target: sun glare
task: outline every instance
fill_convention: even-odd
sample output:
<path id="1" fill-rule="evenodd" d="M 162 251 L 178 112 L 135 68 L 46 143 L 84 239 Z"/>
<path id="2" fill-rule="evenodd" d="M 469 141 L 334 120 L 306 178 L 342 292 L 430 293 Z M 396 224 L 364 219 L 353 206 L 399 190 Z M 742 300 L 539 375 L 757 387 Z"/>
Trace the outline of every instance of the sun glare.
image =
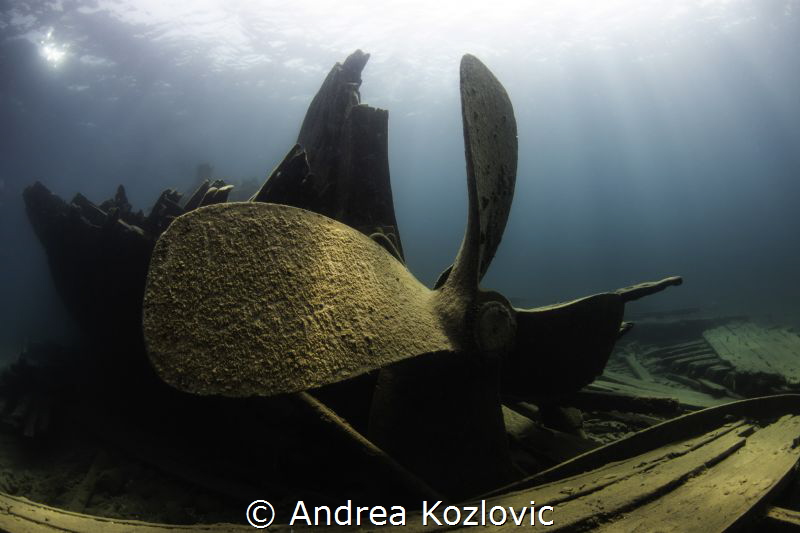
<path id="1" fill-rule="evenodd" d="M 51 28 L 44 39 L 40 41 L 40 52 L 42 56 L 51 66 L 56 67 L 63 62 L 67 55 L 67 48 L 65 45 L 61 45 L 53 41 L 53 31 Z"/>
<path id="2" fill-rule="evenodd" d="M 44 57 L 47 61 L 55 66 L 62 61 L 66 54 L 65 50 L 59 49 L 56 45 L 49 44 L 42 46 L 42 53 Z"/>

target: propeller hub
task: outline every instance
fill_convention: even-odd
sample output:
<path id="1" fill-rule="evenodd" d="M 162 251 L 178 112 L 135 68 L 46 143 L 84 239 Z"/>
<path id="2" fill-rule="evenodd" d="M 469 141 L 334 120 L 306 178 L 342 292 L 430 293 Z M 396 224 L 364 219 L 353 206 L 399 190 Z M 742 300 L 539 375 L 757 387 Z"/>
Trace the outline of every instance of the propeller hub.
<path id="1" fill-rule="evenodd" d="M 491 355 L 500 355 L 506 352 L 511 348 L 516 336 L 516 320 L 508 305 L 495 300 L 485 302 L 479 307 L 476 318 L 475 336 L 479 348 L 483 353 Z"/>

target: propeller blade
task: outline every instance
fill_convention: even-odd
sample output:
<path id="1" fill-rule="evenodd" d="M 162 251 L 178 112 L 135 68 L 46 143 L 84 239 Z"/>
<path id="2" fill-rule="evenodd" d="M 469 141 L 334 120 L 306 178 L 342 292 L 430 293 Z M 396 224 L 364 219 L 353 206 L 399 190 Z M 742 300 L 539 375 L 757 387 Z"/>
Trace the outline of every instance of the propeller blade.
<path id="1" fill-rule="evenodd" d="M 683 283 L 682 277 L 678 276 L 672 276 L 653 282 L 645 282 L 616 290 L 615 293 L 621 296 L 624 302 L 634 301 L 639 299 L 662 291 L 669 286 L 677 286 Z"/>
<path id="2" fill-rule="evenodd" d="M 668 287 L 682 284 L 682 277 L 675 276 L 652 282 L 645 282 L 611 292 L 598 294 L 565 303 L 531 309 L 515 309 L 517 322 L 516 345 L 504 364 L 502 389 L 504 393 L 526 397 L 556 398 L 575 392 L 593 381 L 603 370 L 617 340 L 633 326 L 623 321 L 625 303 L 662 291 Z"/>
<path id="3" fill-rule="evenodd" d="M 618 337 L 624 310 L 624 301 L 620 295 L 613 293 L 602 293 L 565 303 L 532 309 L 516 309 L 517 333 L 516 346 L 504 362 L 501 390 L 505 393 L 527 397 L 557 398 L 574 392 L 591 383 L 603 370 Z"/>
<path id="4" fill-rule="evenodd" d="M 512 105 L 504 88 L 484 64 L 472 55 L 464 55 L 460 66 L 462 114 L 465 145 L 469 206 L 467 229 L 448 283 L 474 294 L 478 283 L 487 270 L 501 240 L 510 210 L 515 186 L 517 163 L 517 129 Z"/>
<path id="5" fill-rule="evenodd" d="M 177 388 L 191 393 L 233 396 L 268 395 L 294 392 L 343 380 L 393 362 L 425 353 L 451 350 L 451 344 L 432 309 L 433 292 L 417 281 L 401 263 L 363 234 L 329 218 L 294 207 L 263 203 L 230 203 L 201 208 L 176 219 L 158 241 L 151 260 L 144 300 L 143 329 L 150 359 L 161 378 Z"/>

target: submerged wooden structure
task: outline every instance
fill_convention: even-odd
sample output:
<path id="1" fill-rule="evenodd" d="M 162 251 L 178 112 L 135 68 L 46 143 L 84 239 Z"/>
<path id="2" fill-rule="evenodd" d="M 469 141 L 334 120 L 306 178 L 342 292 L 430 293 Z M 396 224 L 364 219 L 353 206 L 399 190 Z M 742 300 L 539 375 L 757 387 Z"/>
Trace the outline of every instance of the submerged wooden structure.
<path id="1" fill-rule="evenodd" d="M 703 334 L 704 340 L 710 344 L 719 357 L 742 374 L 782 377 L 788 385 L 796 386 L 800 384 L 800 334 L 789 328 L 759 326 L 751 322 L 739 321 L 708 330 Z"/>
<path id="2" fill-rule="evenodd" d="M 792 479 L 800 454 L 800 395 L 784 395 L 742 401 L 697 412 L 669 421 L 570 460 L 558 466 L 459 506 L 490 509 L 500 506 L 504 513 L 495 512 L 496 521 L 512 513 L 504 509 L 513 508 L 518 515 L 534 501 L 552 507 L 544 519 L 552 522 L 547 531 L 630 531 L 658 529 L 683 533 L 725 531 L 750 525 L 757 521 L 778 526 L 798 527 L 796 512 L 770 505 L 770 500 Z M 174 531 L 222 532 L 252 530 L 249 526 L 237 524 L 203 524 L 180 526 L 104 518 L 68 512 L 0 493 L 0 504 L 6 511 L 0 514 L 0 527 L 10 531 L 50 532 L 55 531 L 155 533 Z M 516 526 L 509 517 L 498 525 L 487 522 L 482 526 L 445 523 L 441 513 L 423 521 L 421 513 L 409 510 L 406 526 L 379 528 L 418 532 L 470 529 L 491 531 Z M 318 528 L 275 524 L 270 531 L 312 531 Z M 362 527 L 336 526 L 341 531 L 361 531 L 374 529 L 368 523 Z"/>

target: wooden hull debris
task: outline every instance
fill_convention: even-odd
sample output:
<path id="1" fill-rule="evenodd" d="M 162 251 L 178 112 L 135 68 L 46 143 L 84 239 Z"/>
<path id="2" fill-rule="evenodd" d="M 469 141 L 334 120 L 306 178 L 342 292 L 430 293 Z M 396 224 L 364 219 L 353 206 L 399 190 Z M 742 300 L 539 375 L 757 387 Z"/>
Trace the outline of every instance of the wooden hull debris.
<path id="1" fill-rule="evenodd" d="M 776 325 L 767 326 L 738 317 L 705 322 L 705 327 L 695 328 L 689 325 L 684 331 L 694 331 L 691 335 L 662 342 L 641 343 L 633 337 L 633 345 L 621 347 L 620 353 L 625 364 L 621 367 L 613 362 L 606 370 L 604 376 L 597 385 L 605 385 L 604 381 L 621 382 L 628 386 L 662 389 L 666 386 L 677 387 L 712 397 L 722 401 L 796 391 L 800 389 L 800 336 L 790 328 Z M 651 378 L 638 379 L 632 365 L 638 365 Z M 621 380 L 612 373 L 616 372 L 627 375 Z M 702 401 L 695 406 L 714 405 L 706 401 Z"/>
<path id="2" fill-rule="evenodd" d="M 630 531 L 652 528 L 656 523 L 659 531 L 705 532 L 726 531 L 751 519 L 760 519 L 764 505 L 790 480 L 800 456 L 800 395 L 779 395 L 735 402 L 685 415 L 642 431 L 631 436 L 580 456 L 514 485 L 500 489 L 487 499 L 487 505 L 523 506 L 533 499 L 541 505 L 555 505 L 553 531 L 597 530 Z"/>
<path id="3" fill-rule="evenodd" d="M 703 337 L 721 359 L 744 375 L 778 375 L 785 379 L 786 383 L 793 386 L 800 385 L 800 335 L 790 328 L 778 327 L 764 327 L 752 322 L 738 321 L 704 331 Z"/>
<path id="4" fill-rule="evenodd" d="M 621 531 L 650 530 L 655 525 L 662 531 L 715 533 L 765 520 L 785 522 L 795 520 L 797 512 L 770 506 L 770 502 L 793 476 L 800 454 L 800 395 L 780 395 L 736 402 L 695 412 L 652 427 L 627 438 L 586 453 L 539 474 L 457 507 L 485 506 L 488 511 L 496 506 L 505 509 L 489 515 L 498 523 L 505 514 L 504 528 L 515 528 L 507 508 L 528 509 L 532 502 L 553 507 L 543 518 L 554 521 L 547 531 Z M 5 494 L 0 494 L 0 527 L 11 532 L 45 532 L 49 531 L 159 533 L 169 531 L 191 531 L 212 532 L 252 530 L 247 525 L 229 524 L 180 526 L 104 518 L 68 512 Z M 488 522 L 483 528 L 461 523 L 448 525 L 443 520 L 441 503 L 439 512 L 425 517 L 419 512 L 409 512 L 407 525 L 397 531 L 420 532 L 461 529 L 496 531 L 499 526 Z M 361 528 L 336 528 L 343 531 L 370 530 L 369 524 Z M 293 524 L 296 531 L 312 530 L 305 524 Z M 274 525 L 270 530 L 285 531 L 289 525 Z M 452 522 L 456 513 L 450 512 L 447 517 Z"/>

